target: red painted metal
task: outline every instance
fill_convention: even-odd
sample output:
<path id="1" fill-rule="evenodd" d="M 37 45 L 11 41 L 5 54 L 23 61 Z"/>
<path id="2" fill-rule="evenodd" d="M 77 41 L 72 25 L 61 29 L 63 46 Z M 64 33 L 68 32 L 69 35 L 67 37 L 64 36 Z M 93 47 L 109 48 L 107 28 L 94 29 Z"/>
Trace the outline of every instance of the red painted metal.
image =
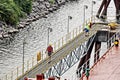
<path id="1" fill-rule="evenodd" d="M 97 63 L 90 71 L 90 75 L 88 80 L 120 80 L 120 76 L 119 78 L 120 74 L 119 75 L 120 71 L 120 46 L 116 47 L 115 46 L 111 48 L 106 54 L 107 55 L 105 55 L 101 58 L 99 62 L 97 62 Z M 82 80 L 86 80 L 86 76 L 84 76 Z"/>
<path id="2" fill-rule="evenodd" d="M 36 76 L 37 80 L 43 80 L 44 79 L 44 75 L 42 74 L 37 74 Z"/>
<path id="3" fill-rule="evenodd" d="M 26 78 L 25 76 L 24 80 L 28 80 L 27 76 Z"/>
<path id="4" fill-rule="evenodd" d="M 99 17 L 99 16 L 101 12 L 104 5 L 105 2 L 106 4 L 106 0 L 103 0 L 101 5 L 97 13 L 96 17 L 100 18 Z"/>
<path id="5" fill-rule="evenodd" d="M 87 53 L 87 55 L 85 51 L 84 54 L 86 54 L 86 55 L 82 57 L 79 63 L 78 68 L 79 69 L 87 60 L 88 62 L 86 63 L 88 64 L 84 66 L 84 67 L 88 66 L 86 67 L 89 68 L 89 63 L 88 59 L 90 58 L 92 50 L 94 43 L 93 41 Z M 84 70 L 83 72 L 85 72 Z"/>
<path id="6" fill-rule="evenodd" d="M 102 16 L 100 17 L 105 19 L 107 15 L 107 9 L 109 5 L 111 0 L 109 0 L 104 3 L 105 5 L 104 9 L 101 15 Z"/>
<path id="7" fill-rule="evenodd" d="M 54 77 L 50 77 L 50 78 L 47 79 L 49 80 L 55 80 L 55 78 Z"/>
<path id="8" fill-rule="evenodd" d="M 99 52 L 101 51 L 99 51 L 101 47 L 101 42 L 95 42 L 95 49 L 94 60 L 94 64 L 99 58 Z"/>
<path id="9" fill-rule="evenodd" d="M 102 19 L 106 19 L 107 13 L 107 9 L 111 1 L 112 0 L 103 0 L 99 9 L 96 16 L 97 17 L 99 18 L 100 16 Z M 114 2 L 116 10 L 116 18 L 119 22 L 120 20 L 120 0 L 114 0 Z M 101 16 L 100 14 L 101 12 Z M 103 9 L 103 10 L 102 11 L 102 9 Z"/>

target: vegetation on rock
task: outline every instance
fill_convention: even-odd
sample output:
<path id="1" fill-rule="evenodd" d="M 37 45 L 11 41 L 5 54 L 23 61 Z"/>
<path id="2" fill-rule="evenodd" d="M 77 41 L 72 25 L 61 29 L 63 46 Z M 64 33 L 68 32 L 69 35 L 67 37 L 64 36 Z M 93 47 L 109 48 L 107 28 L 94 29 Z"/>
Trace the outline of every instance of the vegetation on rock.
<path id="1" fill-rule="evenodd" d="M 25 14 L 29 14 L 31 12 L 32 8 L 32 2 L 34 1 L 30 0 L 0 0 L 0 21 L 6 22 L 6 24 L 13 25 L 17 25 L 20 19 L 20 18 L 25 16 Z"/>

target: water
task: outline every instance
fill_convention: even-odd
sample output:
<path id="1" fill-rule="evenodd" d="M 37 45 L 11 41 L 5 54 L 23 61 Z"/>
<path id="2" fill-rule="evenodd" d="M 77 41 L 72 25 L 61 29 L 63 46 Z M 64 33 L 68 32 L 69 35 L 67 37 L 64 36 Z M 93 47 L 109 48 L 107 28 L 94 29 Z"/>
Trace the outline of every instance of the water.
<path id="1" fill-rule="evenodd" d="M 81 1 L 70 3 L 70 2 L 63 6 L 58 10 L 57 11 L 52 13 L 48 15 L 48 18 L 43 18 L 35 22 L 34 22 L 18 33 L 15 36 L 12 42 L 9 42 L 11 43 L 4 46 L 5 45 L 0 45 L 0 76 L 2 76 L 6 73 L 9 72 L 18 66 L 20 66 L 22 65 L 22 61 L 23 45 L 23 40 L 25 39 L 26 44 L 25 45 L 25 60 L 27 60 L 33 56 L 39 51 L 41 51 L 47 47 L 47 35 L 48 37 L 47 31 L 48 27 L 50 27 L 54 30 L 51 32 L 50 33 L 50 41 L 48 42 L 52 43 L 55 42 L 67 33 L 68 16 L 72 16 L 72 18 L 69 22 L 69 31 L 72 31 L 74 28 L 79 27 L 82 25 L 83 21 L 83 5 L 88 5 L 88 10 L 87 8 L 85 16 L 86 15 L 85 19 L 90 18 L 91 14 L 91 0 L 79 0 Z M 98 9 L 99 4 L 100 6 L 101 0 L 96 0 L 96 4 L 94 6 L 94 11 L 93 11 L 95 14 Z"/>

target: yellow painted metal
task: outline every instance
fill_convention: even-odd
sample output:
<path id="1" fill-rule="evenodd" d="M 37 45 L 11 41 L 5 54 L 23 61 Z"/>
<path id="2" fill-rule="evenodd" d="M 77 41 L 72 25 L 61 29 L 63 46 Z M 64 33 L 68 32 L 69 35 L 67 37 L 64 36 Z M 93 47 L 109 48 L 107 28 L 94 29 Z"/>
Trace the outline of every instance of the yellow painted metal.
<path id="1" fill-rule="evenodd" d="M 117 28 L 116 27 L 119 25 L 117 23 L 113 22 L 109 23 L 108 26 L 111 27 L 109 28 L 113 30 Z"/>
<path id="2" fill-rule="evenodd" d="M 37 62 L 41 60 L 41 53 L 40 50 L 37 54 Z"/>

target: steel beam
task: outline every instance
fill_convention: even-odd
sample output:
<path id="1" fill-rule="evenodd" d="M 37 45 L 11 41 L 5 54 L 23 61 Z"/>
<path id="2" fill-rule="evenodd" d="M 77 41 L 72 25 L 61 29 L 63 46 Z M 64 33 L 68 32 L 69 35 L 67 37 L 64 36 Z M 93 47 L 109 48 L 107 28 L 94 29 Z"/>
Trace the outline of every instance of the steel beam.
<path id="1" fill-rule="evenodd" d="M 86 49 L 86 48 L 91 48 L 89 47 L 88 47 L 91 43 L 91 41 L 92 43 L 95 37 L 95 35 L 87 41 L 87 44 L 86 42 L 84 43 L 74 50 L 68 55 L 63 59 L 61 60 L 55 65 L 46 72 L 45 75 L 47 78 L 51 76 L 61 76 L 63 74 L 76 63 L 81 59 L 81 57 L 85 55 Z M 85 59 L 84 57 L 85 61 L 89 59 L 90 58 L 90 54 L 89 54 L 87 55 L 86 55 Z M 90 49 L 87 49 L 88 50 Z"/>
<path id="2" fill-rule="evenodd" d="M 103 12 L 102 11 L 101 17 L 102 19 L 106 19 L 107 13 L 107 9 L 109 5 L 111 0 L 108 0 L 105 4 L 105 6 Z"/>
<path id="3" fill-rule="evenodd" d="M 104 7 L 107 0 L 103 0 L 101 5 L 97 13 L 96 17 L 99 18 L 99 16 L 103 8 L 103 5 Z"/>

